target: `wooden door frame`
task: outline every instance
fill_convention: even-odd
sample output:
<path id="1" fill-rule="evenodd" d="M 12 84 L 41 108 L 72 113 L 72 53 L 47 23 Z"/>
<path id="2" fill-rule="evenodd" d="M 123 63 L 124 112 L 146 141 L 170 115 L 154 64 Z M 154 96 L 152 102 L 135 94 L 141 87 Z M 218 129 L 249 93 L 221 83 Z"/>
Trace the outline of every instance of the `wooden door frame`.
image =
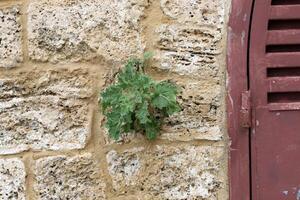
<path id="1" fill-rule="evenodd" d="M 232 0 L 232 4 L 228 27 L 227 50 L 227 95 L 226 99 L 227 103 L 227 128 L 230 140 L 229 161 L 229 188 L 230 200 L 251 200 L 251 182 L 250 159 L 251 155 L 250 144 L 250 134 L 249 136 L 250 129 L 241 127 L 240 115 L 241 103 L 241 94 L 245 91 L 247 91 L 249 86 L 248 81 L 248 64 L 249 42 L 249 33 L 253 3 L 254 0 Z"/>

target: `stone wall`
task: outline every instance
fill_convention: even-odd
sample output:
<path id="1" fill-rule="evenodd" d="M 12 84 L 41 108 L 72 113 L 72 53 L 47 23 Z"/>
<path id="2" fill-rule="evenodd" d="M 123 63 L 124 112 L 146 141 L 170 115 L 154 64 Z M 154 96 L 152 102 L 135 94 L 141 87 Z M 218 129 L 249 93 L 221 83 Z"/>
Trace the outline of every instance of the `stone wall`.
<path id="1" fill-rule="evenodd" d="M 227 175 L 228 141 L 225 124 L 225 75 L 226 25 L 230 2 L 222 0 L 0 0 L 0 200 L 34 200 L 38 199 L 87 200 L 161 200 L 228 200 L 228 180 Z M 168 118 L 158 139 L 152 142 L 148 141 L 140 134 L 128 135 L 116 142 L 107 137 L 107 133 L 103 126 L 104 119 L 98 109 L 98 93 L 111 82 L 113 75 L 130 56 L 140 56 L 145 50 L 155 52 L 155 57 L 146 72 L 158 80 L 172 79 L 182 88 L 178 100 L 184 110 Z"/>

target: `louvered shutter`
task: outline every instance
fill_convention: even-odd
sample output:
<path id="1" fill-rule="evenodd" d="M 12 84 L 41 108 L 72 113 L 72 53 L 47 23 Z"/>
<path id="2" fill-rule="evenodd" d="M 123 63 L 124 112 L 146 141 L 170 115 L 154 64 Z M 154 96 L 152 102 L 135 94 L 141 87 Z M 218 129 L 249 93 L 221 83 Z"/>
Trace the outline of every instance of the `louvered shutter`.
<path id="1" fill-rule="evenodd" d="M 253 123 L 251 139 L 252 200 L 300 200 L 300 0 L 256 0 L 254 6 L 250 38 L 249 69 L 249 78 L 253 109 Z"/>

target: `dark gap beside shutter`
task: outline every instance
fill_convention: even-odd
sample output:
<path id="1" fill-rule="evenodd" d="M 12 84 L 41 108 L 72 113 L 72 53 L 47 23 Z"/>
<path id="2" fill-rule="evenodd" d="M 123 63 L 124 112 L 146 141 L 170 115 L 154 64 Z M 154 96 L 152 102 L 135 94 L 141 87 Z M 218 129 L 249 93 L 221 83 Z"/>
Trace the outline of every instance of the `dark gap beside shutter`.
<path id="1" fill-rule="evenodd" d="M 281 77 L 296 76 L 300 76 L 300 67 L 281 67 L 279 68 L 267 68 L 267 77 Z"/>
<path id="2" fill-rule="evenodd" d="M 272 0 L 272 5 L 291 5 L 300 4 L 300 1 L 298 0 Z"/>
<path id="3" fill-rule="evenodd" d="M 276 92 L 274 93 L 268 93 L 268 102 L 271 103 L 287 103 L 300 102 L 300 92 Z"/>
<path id="4" fill-rule="evenodd" d="M 300 29 L 300 19 L 295 19 L 291 20 L 270 20 L 268 26 L 268 30 L 278 30 L 295 29 Z"/>

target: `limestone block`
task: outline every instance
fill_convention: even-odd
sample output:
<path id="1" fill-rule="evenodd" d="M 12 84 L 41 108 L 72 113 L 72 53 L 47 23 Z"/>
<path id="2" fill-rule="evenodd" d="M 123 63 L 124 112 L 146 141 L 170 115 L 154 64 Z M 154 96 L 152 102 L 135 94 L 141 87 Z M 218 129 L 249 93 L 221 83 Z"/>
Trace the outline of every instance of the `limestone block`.
<path id="1" fill-rule="evenodd" d="M 223 135 L 221 130 L 223 114 L 222 110 L 222 106 L 221 97 L 222 87 L 218 84 L 213 81 L 191 81 L 187 82 L 180 82 L 178 83 L 181 88 L 181 92 L 178 96 L 178 101 L 181 105 L 182 111 L 173 115 L 166 119 L 165 124 L 163 128 L 161 138 L 171 140 L 189 141 L 196 140 L 210 140 L 217 141 L 222 139 Z"/>
<path id="2" fill-rule="evenodd" d="M 31 0 L 28 10 L 28 24 L 29 52 L 30 58 L 34 60 L 43 61 L 60 62 L 90 60 L 94 58 L 103 58 L 109 61 L 122 61 L 132 55 L 141 54 L 144 48 L 143 42 L 141 36 L 140 20 L 143 15 L 143 11 L 148 4 L 148 0 L 104 0 L 100 1 L 94 0 L 78 0 L 74 1 L 62 0 Z"/>
<path id="3" fill-rule="evenodd" d="M 22 30 L 20 22 L 20 10 L 18 6 L 12 6 L 14 7 L 1 8 L 0 11 L 0 67 L 5 67 L 7 68 L 14 67 L 18 66 L 20 62 L 22 62 L 23 58 L 22 53 Z"/>
<path id="4" fill-rule="evenodd" d="M 85 70 L 69 70 L 63 69 L 56 71 L 40 71 L 22 72 L 0 78 L 0 154 L 11 154 L 20 152 L 31 149 L 36 150 L 56 150 L 79 149 L 84 147 L 88 139 L 90 130 L 90 111 L 88 101 L 92 94 L 90 75 Z"/>
<path id="5" fill-rule="evenodd" d="M 191 26 L 182 25 L 176 24 L 171 25 L 161 25 L 157 30 L 159 38 L 157 42 L 157 46 L 159 50 L 156 54 L 161 64 L 159 67 L 162 69 L 172 71 L 182 75 L 189 75 L 198 76 L 202 78 L 211 79 L 217 77 L 219 72 L 220 67 L 217 61 L 217 57 L 222 51 L 220 44 L 223 35 L 219 32 L 209 28 L 202 28 Z"/>
<path id="6" fill-rule="evenodd" d="M 14 158 L 10 159 L 0 159 L 0 199 L 3 200 L 25 200 L 25 178 L 26 174 L 25 169 L 23 162 L 20 159 Z"/>
<path id="7" fill-rule="evenodd" d="M 206 200 L 216 199 L 217 191 L 221 188 L 223 183 L 219 177 L 219 173 L 221 164 L 220 161 L 223 155 L 223 149 L 219 147 L 207 147 L 185 146 L 172 147 L 164 145 L 149 149 L 133 149 L 118 153 L 114 151 L 109 152 L 107 156 L 108 165 L 110 174 L 114 183 L 113 185 L 114 193 L 121 195 L 124 194 L 135 193 L 142 199 L 163 199 L 176 200 L 185 199 L 189 200 L 196 199 L 201 199 Z M 135 180 L 129 182 L 124 177 L 128 177 L 129 173 L 130 180 Z"/>
<path id="8" fill-rule="evenodd" d="M 136 149 L 132 149 L 129 151 L 125 151 L 122 155 L 118 155 L 118 154 L 115 150 L 110 151 L 107 155 L 107 161 L 109 164 L 108 170 L 109 172 L 113 177 L 112 182 L 113 180 L 113 187 L 117 190 L 126 188 L 126 186 L 128 186 L 136 184 L 136 181 L 137 175 L 141 167 L 140 158 L 138 154 L 139 153 L 144 149 L 142 148 L 134 148 Z"/>
<path id="9" fill-rule="evenodd" d="M 181 23 L 197 24 L 197 25 L 214 27 L 221 28 L 224 22 L 225 14 L 225 9 L 226 1 L 222 0 L 160 0 L 161 7 L 165 15 L 169 16 L 169 17 L 178 21 Z"/>
<path id="10" fill-rule="evenodd" d="M 41 158 L 36 161 L 34 170 L 35 176 L 34 189 L 40 200 L 58 199 L 91 200 L 101 200 L 106 199 L 104 192 L 105 188 L 105 184 L 101 176 L 100 170 L 97 166 L 97 164 L 93 161 L 91 153 L 72 157 L 62 156 L 56 156 Z"/>

